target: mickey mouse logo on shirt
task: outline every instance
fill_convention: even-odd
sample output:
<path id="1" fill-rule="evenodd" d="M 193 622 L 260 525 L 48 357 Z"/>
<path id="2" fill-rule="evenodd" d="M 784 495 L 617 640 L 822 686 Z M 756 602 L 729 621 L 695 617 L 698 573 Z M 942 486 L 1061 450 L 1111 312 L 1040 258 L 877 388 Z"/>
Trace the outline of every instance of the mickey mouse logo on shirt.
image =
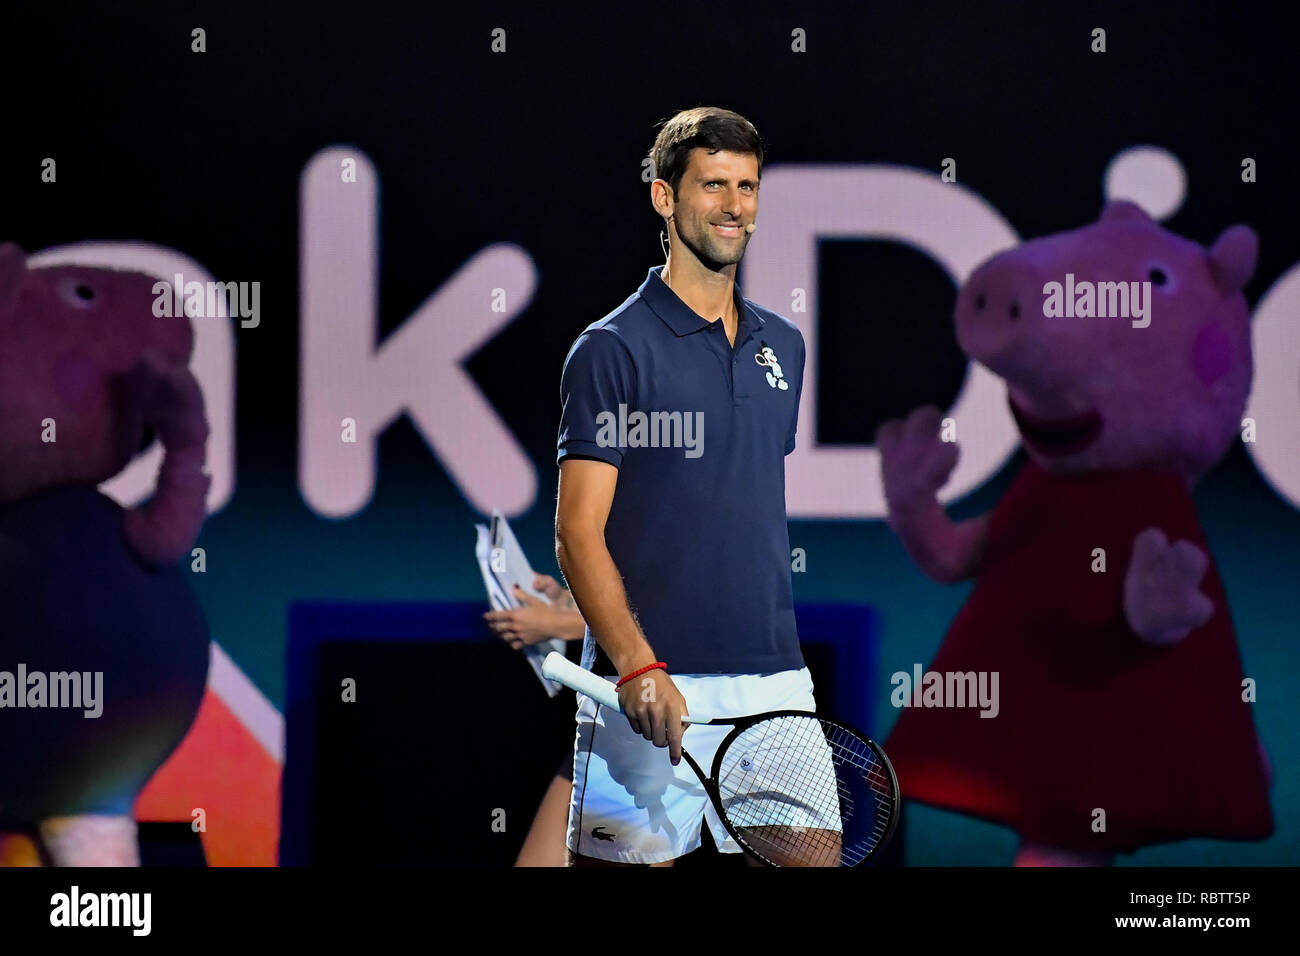
<path id="1" fill-rule="evenodd" d="M 783 376 L 780 364 L 774 351 L 766 342 L 762 340 L 759 351 L 754 356 L 757 364 L 768 369 L 765 376 L 770 387 L 788 390 L 788 383 Z"/>

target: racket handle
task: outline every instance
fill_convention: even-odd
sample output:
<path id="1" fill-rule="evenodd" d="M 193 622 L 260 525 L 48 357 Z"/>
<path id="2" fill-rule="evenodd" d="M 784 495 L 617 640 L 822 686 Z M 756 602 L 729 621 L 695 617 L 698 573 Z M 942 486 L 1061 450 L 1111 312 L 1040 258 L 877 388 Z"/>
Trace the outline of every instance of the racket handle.
<path id="1" fill-rule="evenodd" d="M 568 660 L 565 656 L 557 652 L 551 652 L 545 658 L 542 665 L 543 676 L 588 696 L 599 703 L 622 713 L 621 703 L 614 685 Z M 682 723 L 708 723 L 711 718 L 682 715 Z"/>
<path id="2" fill-rule="evenodd" d="M 543 676 L 590 697 L 600 703 L 621 713 L 621 704 L 615 687 L 603 678 L 571 662 L 563 655 L 552 650 L 545 658 L 542 665 Z"/>

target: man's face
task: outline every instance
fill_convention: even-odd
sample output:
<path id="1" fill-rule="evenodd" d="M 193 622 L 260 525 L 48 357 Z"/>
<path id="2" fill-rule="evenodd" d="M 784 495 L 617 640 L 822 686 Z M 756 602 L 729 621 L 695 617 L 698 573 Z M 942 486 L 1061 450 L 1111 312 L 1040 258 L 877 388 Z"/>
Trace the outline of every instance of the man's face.
<path id="1" fill-rule="evenodd" d="M 696 147 L 692 151 L 676 197 L 673 223 L 681 240 L 706 267 L 716 270 L 740 262 L 750 237 L 744 230 L 745 225 L 755 221 L 758 203 L 759 176 L 757 158 L 752 154 L 721 151 L 711 154 L 705 148 Z"/>

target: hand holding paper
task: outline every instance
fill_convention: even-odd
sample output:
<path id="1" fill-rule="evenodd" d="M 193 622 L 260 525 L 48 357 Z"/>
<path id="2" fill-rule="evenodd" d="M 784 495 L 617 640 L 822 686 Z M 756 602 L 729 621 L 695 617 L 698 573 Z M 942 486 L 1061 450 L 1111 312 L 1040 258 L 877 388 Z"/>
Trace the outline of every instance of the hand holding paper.
<path id="1" fill-rule="evenodd" d="M 564 654 L 564 640 L 554 637 L 548 638 L 538 631 L 537 615 L 519 613 L 529 606 L 549 606 L 552 599 L 534 585 L 535 579 L 542 577 L 533 572 L 518 542 L 500 511 L 493 510 L 490 528 L 477 524 L 476 554 L 490 605 L 496 612 L 515 612 L 509 617 L 513 625 L 515 619 L 533 618 L 528 630 L 534 641 L 520 640 L 516 647 L 522 650 L 550 697 L 558 693 L 560 685 L 546 679 L 541 673 L 541 661 L 552 651 Z M 557 618 L 551 622 L 553 626 L 558 622 Z"/>

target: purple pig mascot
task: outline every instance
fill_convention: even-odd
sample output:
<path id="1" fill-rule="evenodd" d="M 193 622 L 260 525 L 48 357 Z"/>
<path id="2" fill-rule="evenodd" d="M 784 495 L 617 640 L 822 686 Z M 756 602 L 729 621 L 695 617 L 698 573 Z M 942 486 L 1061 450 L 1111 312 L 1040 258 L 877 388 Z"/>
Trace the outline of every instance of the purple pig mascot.
<path id="1" fill-rule="evenodd" d="M 1191 488 L 1222 458 L 1239 435 L 1253 371 L 1248 305 L 1242 291 L 1257 263 L 1257 236 L 1246 225 L 1227 228 L 1209 249 L 1164 230 L 1134 203 L 1114 201 L 1093 225 L 1027 242 L 984 262 L 960 289 L 954 313 L 958 342 L 966 354 L 1002 378 L 1029 459 L 990 515 L 951 522 L 935 496 L 957 463 L 957 444 L 940 439 L 940 412 L 928 407 L 882 426 L 877 435 L 890 526 L 922 571 L 939 582 L 975 581 L 929 668 L 938 674 L 998 673 L 1001 699 L 995 717 L 959 707 L 907 707 L 886 743 L 906 798 L 1006 825 L 1022 837 L 1016 865 L 1099 865 L 1144 846 L 1189 838 L 1259 840 L 1272 834 L 1268 764 L 1256 735 L 1227 598 L 1193 503 Z"/>
<path id="2" fill-rule="evenodd" d="M 188 368 L 194 341 L 188 318 L 154 317 L 155 277 L 130 272 L 71 266 L 29 268 L 21 247 L 0 244 L 0 861 L 13 864 L 134 865 L 140 861 L 132 804 L 145 783 L 183 738 L 197 713 L 206 682 L 210 636 L 179 560 L 189 555 L 204 519 L 209 477 L 203 472 L 208 427 L 198 384 Z M 128 512 L 96 489 L 151 444 L 156 435 L 165 452 L 153 498 Z"/>

